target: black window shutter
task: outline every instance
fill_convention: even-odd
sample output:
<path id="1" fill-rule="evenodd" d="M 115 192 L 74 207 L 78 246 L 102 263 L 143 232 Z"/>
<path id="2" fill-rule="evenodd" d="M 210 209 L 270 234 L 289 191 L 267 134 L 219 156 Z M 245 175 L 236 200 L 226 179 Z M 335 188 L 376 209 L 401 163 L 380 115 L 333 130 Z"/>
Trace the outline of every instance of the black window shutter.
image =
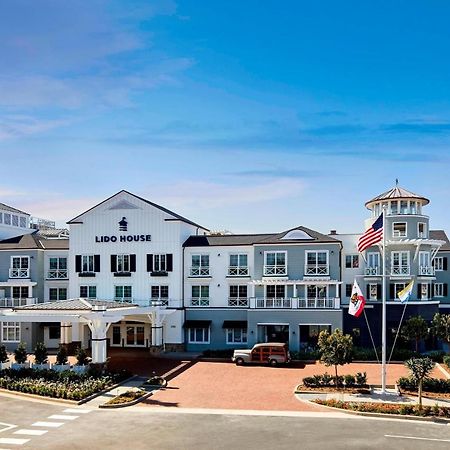
<path id="1" fill-rule="evenodd" d="M 136 272 L 136 256 L 135 254 L 131 254 L 130 257 L 130 271 L 132 272 Z"/>
<path id="2" fill-rule="evenodd" d="M 390 284 L 390 297 L 388 298 L 393 299 L 395 298 L 395 285 L 391 283 Z"/>
<path id="3" fill-rule="evenodd" d="M 94 272 L 100 272 L 100 255 L 94 255 Z"/>
<path id="4" fill-rule="evenodd" d="M 147 272 L 153 272 L 153 254 L 147 254 Z"/>
<path id="5" fill-rule="evenodd" d="M 417 299 L 421 299 L 421 289 L 422 283 L 418 283 L 417 288 L 418 286 L 417 295 Z"/>
<path id="6" fill-rule="evenodd" d="M 366 299 L 369 299 L 370 297 L 370 286 L 371 285 L 367 284 L 366 289 Z"/>
<path id="7" fill-rule="evenodd" d="M 447 297 L 448 293 L 448 285 L 449 284 L 445 283 L 443 285 L 443 296 L 446 297 Z"/>
<path id="8" fill-rule="evenodd" d="M 81 271 L 81 255 L 76 255 L 75 258 L 75 271 L 78 273 L 82 272 Z"/>
<path id="9" fill-rule="evenodd" d="M 446 272 L 447 268 L 447 257 L 443 257 L 443 270 L 445 270 Z"/>
<path id="10" fill-rule="evenodd" d="M 111 255 L 111 272 L 117 272 L 117 255 Z"/>
<path id="11" fill-rule="evenodd" d="M 377 299 L 381 299 L 382 297 L 382 285 L 378 284 L 377 285 Z"/>
<path id="12" fill-rule="evenodd" d="M 173 270 L 173 255 L 171 254 L 167 254 L 166 257 L 166 271 L 168 272 L 172 272 Z"/>

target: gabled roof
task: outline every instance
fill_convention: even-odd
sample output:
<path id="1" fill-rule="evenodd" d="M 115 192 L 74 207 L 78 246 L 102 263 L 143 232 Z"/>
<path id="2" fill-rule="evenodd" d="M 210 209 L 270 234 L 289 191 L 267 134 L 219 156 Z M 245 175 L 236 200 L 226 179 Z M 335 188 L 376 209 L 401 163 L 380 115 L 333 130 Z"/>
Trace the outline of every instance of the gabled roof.
<path id="1" fill-rule="evenodd" d="M 31 233 L 6 239 L 0 241 L 0 250 L 38 250 L 36 249 L 45 250 L 69 250 L 69 239 L 64 238 L 62 239 L 47 239 L 44 237 L 39 235 L 38 230 Z"/>
<path id="2" fill-rule="evenodd" d="M 422 200 L 424 205 L 429 204 L 429 199 L 417 194 L 411 192 L 407 190 L 396 185 L 396 186 L 389 190 L 381 194 L 366 202 L 365 205 L 366 207 L 372 203 L 384 200 L 401 199 L 411 199 Z"/>
<path id="3" fill-rule="evenodd" d="M 276 244 L 307 243 L 319 242 L 324 243 L 341 243 L 340 241 L 331 237 L 302 226 L 301 226 L 279 233 L 255 234 L 220 235 L 190 236 L 183 245 L 184 247 L 223 246 L 250 245 Z M 307 234 L 303 239 L 282 239 L 287 235 L 296 230 L 300 231 Z"/>
<path id="4" fill-rule="evenodd" d="M 146 203 L 172 216 L 173 216 L 173 220 L 178 220 L 191 225 L 202 229 L 206 231 L 210 231 L 202 226 L 166 208 L 156 204 L 148 200 L 129 192 L 130 191 L 122 190 L 106 199 L 94 206 L 67 222 L 69 224 L 82 223 L 80 217 L 89 212 L 112 199 L 120 194 L 125 193 Z"/>
<path id="5" fill-rule="evenodd" d="M 444 243 L 440 248 L 439 251 L 450 251 L 450 242 L 444 230 L 430 230 L 430 239 L 440 240 L 445 241 L 445 245 Z"/>
<path id="6" fill-rule="evenodd" d="M 27 310 L 65 310 L 63 311 L 72 310 L 77 310 L 88 311 L 92 310 L 92 307 L 105 307 L 109 309 L 129 308 L 137 305 L 129 303 L 123 303 L 111 301 L 107 301 L 77 298 L 79 299 L 58 300 L 58 301 L 41 303 L 20 307 L 13 308 L 16 310 L 26 311 Z"/>
<path id="7" fill-rule="evenodd" d="M 0 203 L 0 210 L 5 211 L 22 214 L 29 216 L 31 215 L 18 209 L 14 208 L 3 203 Z"/>

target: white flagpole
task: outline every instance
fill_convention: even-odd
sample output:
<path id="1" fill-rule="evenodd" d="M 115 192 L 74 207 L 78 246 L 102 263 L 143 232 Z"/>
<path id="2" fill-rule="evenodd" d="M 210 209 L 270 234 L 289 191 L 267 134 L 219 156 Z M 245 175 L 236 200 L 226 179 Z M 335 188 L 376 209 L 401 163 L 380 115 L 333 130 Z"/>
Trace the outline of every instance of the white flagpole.
<path id="1" fill-rule="evenodd" d="M 383 262 L 383 268 L 382 291 L 382 369 L 381 374 L 382 394 L 386 394 L 386 275 L 386 240 L 385 236 L 386 230 L 386 207 L 383 207 L 383 252 L 382 256 Z"/>

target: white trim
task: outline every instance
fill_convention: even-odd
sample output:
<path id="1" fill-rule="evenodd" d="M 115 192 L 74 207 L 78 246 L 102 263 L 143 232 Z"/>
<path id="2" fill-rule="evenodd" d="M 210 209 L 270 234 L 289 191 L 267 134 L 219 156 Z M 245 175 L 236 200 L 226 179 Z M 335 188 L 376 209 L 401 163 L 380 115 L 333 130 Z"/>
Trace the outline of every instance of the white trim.
<path id="1" fill-rule="evenodd" d="M 1 338 L 2 342 L 7 343 L 20 343 L 21 341 L 21 324 L 20 322 L 7 320 L 8 321 L 2 321 L 0 322 L 1 328 Z M 5 339 L 4 332 L 4 327 L 6 326 L 6 328 L 14 328 L 19 330 L 19 339 L 17 340 L 13 340 Z M 7 324 L 10 323 L 16 324 L 14 325 L 4 325 Z"/>
<path id="2" fill-rule="evenodd" d="M 211 326 L 210 325 L 206 327 L 193 327 L 187 328 L 188 332 L 187 331 L 188 339 L 188 343 L 191 344 L 200 344 L 198 345 L 205 344 L 210 344 L 211 334 L 211 329 L 210 331 Z M 199 341 L 191 341 L 191 330 L 199 330 L 197 329 L 204 330 L 208 330 L 208 338 L 207 340 Z M 205 334 L 203 330 L 203 339 Z M 194 335 L 195 337 L 195 333 L 194 331 Z"/>
<path id="3" fill-rule="evenodd" d="M 257 326 L 273 326 L 277 325 L 284 326 L 290 326 L 290 323 L 284 323 L 278 322 L 272 323 L 274 322 L 268 323 L 259 323 L 258 321 Z"/>
<path id="4" fill-rule="evenodd" d="M 226 339 L 226 343 L 227 345 L 246 344 L 248 343 L 248 326 L 247 328 L 243 328 L 239 327 L 240 328 L 227 328 L 225 329 Z M 228 339 L 229 331 L 232 330 L 233 330 L 233 339 L 234 337 L 234 330 L 240 330 L 241 332 L 241 337 L 243 334 L 244 329 L 245 331 L 245 341 L 241 340 L 240 342 L 235 341 L 231 341 L 231 343 Z"/>
<path id="5" fill-rule="evenodd" d="M 330 323 L 299 323 L 299 326 L 334 326 Z"/>

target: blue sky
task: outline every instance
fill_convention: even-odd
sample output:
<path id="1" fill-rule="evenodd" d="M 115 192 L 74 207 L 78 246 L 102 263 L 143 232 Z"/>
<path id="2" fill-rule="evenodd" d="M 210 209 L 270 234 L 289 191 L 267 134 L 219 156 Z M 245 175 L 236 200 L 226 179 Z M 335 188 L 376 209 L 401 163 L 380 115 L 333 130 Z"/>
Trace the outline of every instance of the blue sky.
<path id="1" fill-rule="evenodd" d="M 302 224 L 319 231 L 360 232 L 367 214 L 363 202 L 393 186 L 397 177 L 401 186 L 432 199 L 428 211 L 434 228 L 450 229 L 449 195 L 450 141 L 450 3 L 446 1 L 269 1 L 188 1 L 152 0 L 105 1 L 7 0 L 0 3 L 0 146 L 1 162 L 0 201 L 37 215 L 57 220 L 60 224 L 123 188 L 172 209 L 212 229 L 226 229 L 235 232 L 275 232 Z"/>

